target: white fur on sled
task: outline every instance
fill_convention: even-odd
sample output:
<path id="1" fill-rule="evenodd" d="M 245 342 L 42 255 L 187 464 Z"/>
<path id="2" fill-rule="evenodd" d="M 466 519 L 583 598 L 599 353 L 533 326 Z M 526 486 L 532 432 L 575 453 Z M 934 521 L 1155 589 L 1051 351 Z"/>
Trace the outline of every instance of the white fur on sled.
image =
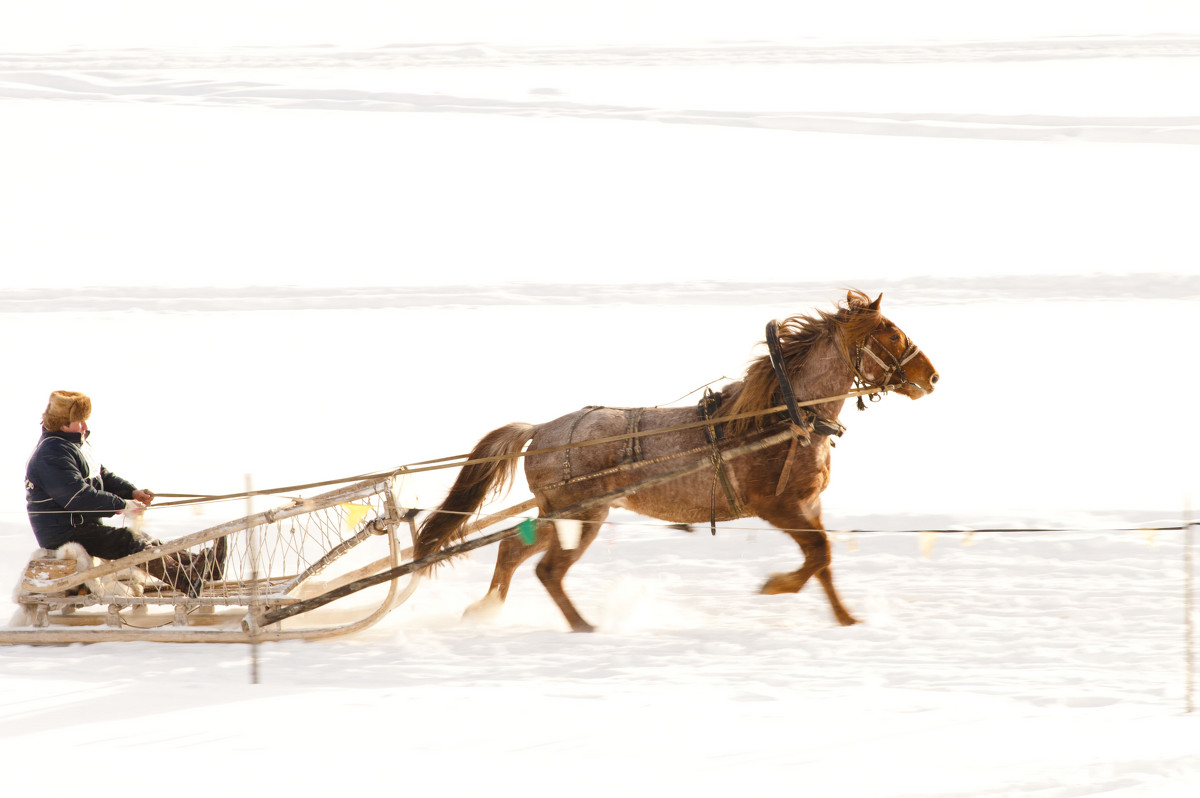
<path id="1" fill-rule="evenodd" d="M 140 568 L 131 568 L 97 579 L 87 579 L 84 584 L 92 594 L 133 597 L 143 595 L 143 585 L 149 580 L 149 576 Z M 54 550 L 40 548 L 33 551 L 29 560 L 52 559 L 75 560 L 77 573 L 88 570 L 95 566 L 95 559 L 78 543 L 70 542 Z M 33 624 L 33 609 L 19 604 L 18 608 L 9 625 L 15 627 L 27 626 Z M 23 580 L 19 579 L 13 591 L 13 602 L 17 603 L 21 593 L 21 584 Z"/>
<path id="2" fill-rule="evenodd" d="M 87 579 L 84 584 L 91 593 L 99 595 L 112 595 L 129 597 L 142 595 L 144 586 L 149 576 L 139 568 L 129 568 L 98 579 Z M 78 543 L 71 542 L 60 547 L 52 556 L 57 559 L 75 559 L 78 573 L 95 567 L 95 559 Z"/>

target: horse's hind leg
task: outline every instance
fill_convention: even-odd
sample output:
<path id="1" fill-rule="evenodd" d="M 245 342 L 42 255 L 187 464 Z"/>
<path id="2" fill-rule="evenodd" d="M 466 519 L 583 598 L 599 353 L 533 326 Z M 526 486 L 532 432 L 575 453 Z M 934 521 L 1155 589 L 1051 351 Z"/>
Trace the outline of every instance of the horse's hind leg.
<path id="1" fill-rule="evenodd" d="M 464 618 L 488 618 L 498 613 L 508 595 L 514 573 L 518 567 L 530 557 L 547 549 L 553 536 L 553 527 L 545 522 L 540 522 L 536 531 L 535 542 L 527 545 L 517 536 L 506 538 L 499 544 L 495 569 L 488 592 L 483 598 L 469 606 L 464 612 Z"/>
<path id="2" fill-rule="evenodd" d="M 760 590 L 764 594 L 775 594 L 800 591 L 811 577 L 816 576 L 823 589 L 838 622 L 842 625 L 852 625 L 858 622 L 844 607 L 834 587 L 831 571 L 831 551 L 828 538 L 819 519 L 808 515 L 803 518 L 805 525 L 811 527 L 807 529 L 789 528 L 797 522 L 781 522 L 762 516 L 767 520 L 780 527 L 796 541 L 806 559 L 799 569 L 792 572 L 772 575 Z"/>
<path id="3" fill-rule="evenodd" d="M 574 631 L 579 632 L 593 632 L 596 628 L 584 620 L 565 593 L 562 584 L 566 574 L 572 565 L 580 559 L 586 550 L 598 535 L 600 527 L 608 513 L 608 508 L 603 508 L 580 517 L 582 523 L 581 536 L 577 546 L 570 549 L 563 549 L 556 535 L 551 535 L 548 552 L 536 566 L 537 575 Z"/>

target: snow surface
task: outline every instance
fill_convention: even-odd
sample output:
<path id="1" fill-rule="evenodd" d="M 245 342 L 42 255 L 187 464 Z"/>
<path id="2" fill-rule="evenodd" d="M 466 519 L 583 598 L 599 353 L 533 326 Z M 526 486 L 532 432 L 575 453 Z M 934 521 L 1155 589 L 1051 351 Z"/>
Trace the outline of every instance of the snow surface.
<path id="1" fill-rule="evenodd" d="M 835 578 L 861 626 L 837 628 L 821 595 L 756 596 L 767 574 L 797 566 L 796 546 L 755 520 L 687 535 L 629 515 L 616 516 L 566 583 L 597 635 L 573 636 L 527 567 L 498 619 L 466 624 L 460 610 L 485 593 L 494 552 L 484 550 L 431 582 L 378 627 L 350 639 L 261 647 L 260 684 L 252 685 L 247 647 L 131 644 L 0 649 L 0 722 L 8 793 L 48 785 L 104 796 L 151 788 L 185 796 L 254 788 L 308 796 L 368 787 L 446 795 L 744 794 L 763 789 L 862 796 L 1191 796 L 1200 792 L 1200 730 L 1186 706 L 1184 533 L 1129 530 L 1178 525 L 1197 483 L 1193 324 L 1200 296 L 1194 187 L 1200 183 L 1200 13 L 1187 2 L 825 3 L 589 2 L 107 2 L 0 2 L 0 366 L 0 591 L 7 595 L 33 543 L 23 512 L 22 471 L 48 391 L 68 387 L 94 396 L 94 442 L 112 469 L 160 492 L 216 493 L 347 476 L 465 451 L 489 429 L 512 420 L 543 421 L 586 404 L 667 405 L 712 380 L 739 376 L 767 320 L 830 305 L 850 286 L 884 294 L 884 310 L 928 352 L 944 377 L 935 394 L 916 403 L 890 396 L 861 415 L 848 407 L 824 511 L 835 538 Z M 164 538 L 244 514 L 241 502 L 150 515 Z M 934 545 L 911 530 L 1033 527 L 1065 531 L 940 535 Z M 449 472 L 415 486 L 426 505 L 440 500 Z"/>

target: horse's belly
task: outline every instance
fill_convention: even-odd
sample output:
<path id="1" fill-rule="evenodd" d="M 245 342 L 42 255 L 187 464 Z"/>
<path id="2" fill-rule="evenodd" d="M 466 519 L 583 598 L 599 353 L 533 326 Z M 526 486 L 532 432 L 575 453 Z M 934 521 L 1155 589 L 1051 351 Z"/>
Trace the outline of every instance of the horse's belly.
<path id="1" fill-rule="evenodd" d="M 612 506 L 631 511 L 643 516 L 672 523 L 684 523 L 688 524 L 707 523 L 711 517 L 711 510 L 709 506 L 698 507 L 667 503 L 637 502 L 622 500 Z M 716 515 L 716 520 L 721 521 L 733 520 L 736 516 L 720 508 Z"/>
<path id="2" fill-rule="evenodd" d="M 720 521 L 755 515 L 755 505 L 765 498 L 775 501 L 780 475 L 791 447 L 785 444 L 724 461 L 725 480 L 717 479 L 709 460 L 710 447 L 701 431 L 692 427 L 696 413 L 689 409 L 625 409 L 590 407 L 539 426 L 524 464 L 528 483 L 544 510 L 557 511 L 573 507 L 585 513 L 612 506 L 671 523 L 705 523 L 713 516 Z M 829 446 L 825 441 L 796 450 L 782 500 L 808 502 L 823 492 L 829 481 Z M 646 480 L 652 481 L 695 465 L 700 470 L 622 496 L 621 492 Z M 688 428 L 641 437 L 636 435 L 679 426 Z"/>
<path id="3" fill-rule="evenodd" d="M 649 517 L 673 523 L 707 523 L 712 517 L 715 509 L 716 520 L 731 520 L 743 516 L 730 506 L 722 486 L 718 483 L 714 486 L 711 474 L 703 474 L 673 481 L 663 486 L 642 490 L 619 499 L 612 505 Z M 732 487 L 739 502 L 745 501 L 741 491 L 735 482 Z"/>

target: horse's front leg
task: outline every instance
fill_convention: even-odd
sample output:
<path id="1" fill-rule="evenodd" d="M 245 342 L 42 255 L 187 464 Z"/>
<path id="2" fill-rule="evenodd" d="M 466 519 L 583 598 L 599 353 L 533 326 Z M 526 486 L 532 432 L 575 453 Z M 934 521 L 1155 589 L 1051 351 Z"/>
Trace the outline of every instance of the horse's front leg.
<path id="1" fill-rule="evenodd" d="M 775 594 L 800 591 L 812 576 L 816 576 L 824 591 L 837 621 L 842 625 L 852 625 L 858 622 L 844 607 L 833 584 L 831 569 L 831 549 L 828 538 L 819 517 L 819 512 L 801 512 L 791 515 L 762 514 L 763 518 L 784 531 L 796 541 L 805 557 L 804 564 L 796 571 L 772 575 L 763 586 L 760 592 L 764 594 Z"/>
<path id="2" fill-rule="evenodd" d="M 548 552 L 536 566 L 535 571 L 538 577 L 562 613 L 574 632 L 592 632 L 596 629 L 582 617 L 563 589 L 563 580 L 570 567 L 581 558 L 583 554 L 598 535 L 601 525 L 608 513 L 608 507 L 582 514 L 578 520 L 583 521 L 580 540 L 574 548 L 564 549 L 557 537 L 550 542 Z M 544 527 L 550 525 L 544 522 L 540 526 Z"/>

